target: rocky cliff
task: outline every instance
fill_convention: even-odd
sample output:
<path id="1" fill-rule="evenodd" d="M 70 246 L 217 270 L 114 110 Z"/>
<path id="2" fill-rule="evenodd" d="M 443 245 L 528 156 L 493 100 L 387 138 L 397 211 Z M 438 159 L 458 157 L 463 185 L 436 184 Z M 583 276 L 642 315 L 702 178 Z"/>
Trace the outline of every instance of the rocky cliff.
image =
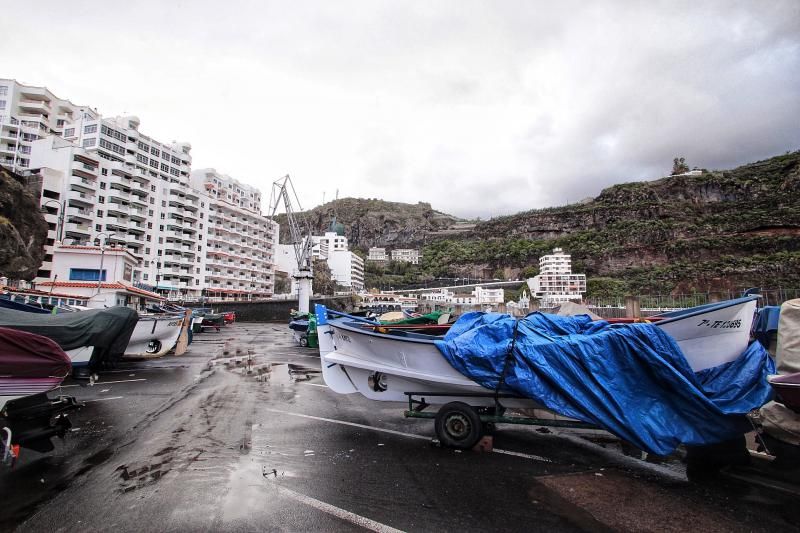
<path id="1" fill-rule="evenodd" d="M 433 235 L 447 235 L 449 231 L 460 232 L 458 218 L 433 210 L 430 204 L 426 203 L 409 204 L 372 199 L 343 198 L 333 201 L 300 214 L 309 223 L 314 234 L 319 234 L 329 230 L 333 220 L 342 225 L 351 247 L 365 251 L 370 247 L 418 247 L 429 241 Z M 280 243 L 289 242 L 284 215 L 276 217 L 281 229 Z"/>
<path id="2" fill-rule="evenodd" d="M 32 279 L 41 265 L 44 258 L 44 247 L 49 226 L 40 212 L 38 201 L 26 187 L 24 178 L 0 166 L 0 275 L 12 279 Z"/>
<path id="3" fill-rule="evenodd" d="M 668 177 L 654 181 L 622 184 L 605 189 L 597 198 L 578 204 L 526 212 L 511 216 L 500 217 L 478 224 L 464 242 L 435 243 L 431 248 L 430 259 L 449 262 L 463 271 L 504 267 L 523 268 L 557 245 L 572 254 L 578 268 L 593 276 L 605 276 L 624 280 L 632 290 L 651 292 L 701 291 L 739 288 L 743 286 L 800 287 L 800 151 L 729 170 Z M 440 253 L 444 245 L 454 249 L 456 253 Z"/>

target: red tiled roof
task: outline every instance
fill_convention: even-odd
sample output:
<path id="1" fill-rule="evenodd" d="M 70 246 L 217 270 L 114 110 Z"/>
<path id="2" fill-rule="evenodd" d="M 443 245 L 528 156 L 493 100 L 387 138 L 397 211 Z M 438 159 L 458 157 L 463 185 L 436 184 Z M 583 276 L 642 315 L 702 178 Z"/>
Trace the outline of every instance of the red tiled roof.
<path id="1" fill-rule="evenodd" d="M 4 290 L 12 293 L 19 294 L 25 294 L 41 296 L 47 296 L 65 298 L 81 299 L 84 300 L 90 297 L 69 294 L 46 291 L 42 291 L 37 289 L 17 289 L 9 287 L 0 287 L 0 290 Z"/>
<path id="2" fill-rule="evenodd" d="M 104 282 L 100 284 L 100 288 L 121 289 L 131 293 L 144 296 L 155 299 L 166 299 L 162 296 L 152 292 L 119 282 Z M 41 286 L 70 287 L 73 288 L 93 288 L 98 286 L 98 284 L 94 282 L 64 281 L 48 282 L 37 283 Z"/>

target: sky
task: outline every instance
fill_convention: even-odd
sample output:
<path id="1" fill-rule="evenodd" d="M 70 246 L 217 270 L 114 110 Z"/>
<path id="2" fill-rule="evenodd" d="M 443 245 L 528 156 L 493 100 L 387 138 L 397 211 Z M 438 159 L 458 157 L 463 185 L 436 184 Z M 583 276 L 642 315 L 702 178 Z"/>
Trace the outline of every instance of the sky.
<path id="1" fill-rule="evenodd" d="M 141 118 L 140 131 L 158 140 L 191 142 L 194 169 L 211 167 L 262 190 L 267 199 L 273 182 L 289 173 L 305 209 L 339 196 L 430 203 L 434 209 L 465 218 L 488 218 L 536 208 L 563 205 L 594 196 L 611 184 L 662 177 L 671 171 L 673 157 L 683 156 L 691 167 L 722 169 L 800 149 L 800 4 L 797 0 L 739 1 L 558 2 L 522 1 L 240 1 L 30 1 L 5 4 L 0 39 L 0 76 L 47 87 L 58 96 L 96 109 L 105 116 L 131 114 Z"/>

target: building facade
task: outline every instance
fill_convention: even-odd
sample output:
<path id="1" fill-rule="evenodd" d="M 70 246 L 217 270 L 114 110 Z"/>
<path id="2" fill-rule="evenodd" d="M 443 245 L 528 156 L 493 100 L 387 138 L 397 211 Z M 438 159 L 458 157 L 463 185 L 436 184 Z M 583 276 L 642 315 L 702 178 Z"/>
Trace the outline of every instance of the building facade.
<path id="1" fill-rule="evenodd" d="M 46 88 L 26 85 L 13 80 L 0 78 L 0 163 L 15 172 L 20 173 L 30 168 L 32 143 L 49 135 L 62 135 L 65 128 L 84 116 L 97 118 L 97 112 L 85 106 L 78 106 L 67 100 L 59 98 Z"/>
<path id="2" fill-rule="evenodd" d="M 554 248 L 553 253 L 541 257 L 539 261 L 540 268 L 539 275 L 527 280 L 528 285 L 534 298 L 540 299 L 540 306 L 545 307 L 557 306 L 566 301 L 581 301 L 586 290 L 586 274 L 572 274 L 571 256 L 563 252 L 562 248 Z"/>
<path id="3" fill-rule="evenodd" d="M 418 264 L 420 259 L 420 254 L 419 250 L 413 249 L 395 249 L 391 251 L 391 260 L 393 261 L 406 262 L 414 264 Z"/>
<path id="4" fill-rule="evenodd" d="M 367 261 L 382 262 L 388 261 L 389 257 L 387 253 L 385 248 L 377 247 L 371 247 L 368 251 Z"/>
<path id="5" fill-rule="evenodd" d="M 205 245 L 205 289 L 210 295 L 245 296 L 252 298 L 269 298 L 274 294 L 275 246 L 277 231 L 277 224 L 261 214 L 261 194 L 258 189 L 241 183 L 236 180 L 213 169 L 203 169 L 192 172 L 192 184 L 195 189 L 204 190 L 208 200 L 208 215 L 207 238 Z"/>

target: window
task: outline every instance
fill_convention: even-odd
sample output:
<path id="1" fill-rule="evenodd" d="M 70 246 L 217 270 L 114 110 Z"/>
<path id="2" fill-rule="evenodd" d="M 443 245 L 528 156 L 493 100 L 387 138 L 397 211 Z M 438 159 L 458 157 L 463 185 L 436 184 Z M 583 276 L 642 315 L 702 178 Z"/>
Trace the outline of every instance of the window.
<path id="1" fill-rule="evenodd" d="M 152 222 L 148 222 L 147 224 L 147 228 L 150 229 L 152 229 L 153 225 Z"/>
<path id="2" fill-rule="evenodd" d="M 155 146 L 151 147 L 151 154 L 157 157 L 160 155 L 160 149 L 159 151 Z"/>
<path id="3" fill-rule="evenodd" d="M 147 164 L 148 162 L 148 157 L 144 155 L 140 154 L 137 154 L 136 158 L 140 163 Z"/>
<path id="4" fill-rule="evenodd" d="M 152 205 L 156 204 L 155 203 L 155 199 L 151 197 L 149 200 L 149 203 Z M 152 216 L 154 211 L 150 210 L 149 213 L 150 216 Z"/>
<path id="5" fill-rule="evenodd" d="M 71 268 L 69 280 L 75 281 L 106 281 L 106 275 L 107 271 L 103 268 L 102 275 L 102 280 L 100 278 L 100 273 L 99 269 L 93 269 Z"/>
<path id="6" fill-rule="evenodd" d="M 159 237 L 158 239 L 158 243 L 161 244 L 163 244 L 164 240 L 163 242 L 163 237 Z"/>
<path id="7" fill-rule="evenodd" d="M 151 235 L 147 234 L 149 235 L 146 235 L 146 241 L 149 242 L 151 241 Z"/>
<path id="8" fill-rule="evenodd" d="M 154 211 L 152 210 L 148 210 L 148 216 L 152 217 L 154 215 Z M 151 197 L 151 203 L 153 203 L 152 200 L 153 200 Z"/>
<path id="9" fill-rule="evenodd" d="M 161 171 L 166 172 L 170 171 L 169 170 L 169 166 L 167 164 L 161 163 L 160 167 Z"/>
<path id="10" fill-rule="evenodd" d="M 6 96 L 8 93 L 8 86 L 0 86 L 0 96 Z"/>
<path id="11" fill-rule="evenodd" d="M 150 159 L 149 162 L 149 166 L 150 166 L 157 169 L 159 167 L 159 163 L 157 159 Z"/>
<path id="12" fill-rule="evenodd" d="M 101 173 L 103 176 L 107 176 L 108 174 L 108 169 L 104 168 L 101 169 Z"/>
<path id="13" fill-rule="evenodd" d="M 151 192 L 155 192 L 156 190 L 156 189 L 155 185 L 151 185 Z"/>
<path id="14" fill-rule="evenodd" d="M 89 124 L 91 125 L 86 125 L 84 128 L 84 134 L 86 134 L 93 133 L 97 131 L 97 124 Z"/>
<path id="15" fill-rule="evenodd" d="M 82 146 L 85 148 L 91 147 L 95 146 L 96 140 L 95 138 L 87 138 L 82 141 Z"/>
<path id="16" fill-rule="evenodd" d="M 161 203 L 162 207 L 166 207 L 166 205 L 167 205 L 165 200 L 161 200 L 163 201 Z"/>
<path id="17" fill-rule="evenodd" d="M 103 196 L 99 196 L 98 199 L 98 203 L 104 203 L 105 198 Z"/>
<path id="18" fill-rule="evenodd" d="M 142 276 L 143 281 L 144 280 L 148 280 L 149 279 L 149 275 L 146 273 L 145 272 Z"/>
<path id="19" fill-rule="evenodd" d="M 101 210 L 97 210 L 96 213 L 98 217 L 103 217 L 103 211 Z"/>
<path id="20" fill-rule="evenodd" d="M 149 152 L 150 146 L 140 141 L 138 144 L 138 148 L 143 151 L 145 152 Z"/>
<path id="21" fill-rule="evenodd" d="M 100 189 L 106 189 L 106 183 L 101 181 L 100 184 Z"/>
<path id="22" fill-rule="evenodd" d="M 159 225 L 159 229 L 160 231 L 164 231 L 164 225 Z"/>
<path id="23" fill-rule="evenodd" d="M 169 154 L 165 151 L 163 152 L 162 153 L 162 159 L 169 162 L 170 158 Z"/>
<path id="24" fill-rule="evenodd" d="M 75 130 L 75 128 L 68 128 L 64 130 L 64 135 L 65 137 L 69 137 L 74 136 Z"/>
<path id="25" fill-rule="evenodd" d="M 98 224 L 96 224 L 95 227 L 95 231 L 100 232 L 102 231 L 102 225 Z"/>

